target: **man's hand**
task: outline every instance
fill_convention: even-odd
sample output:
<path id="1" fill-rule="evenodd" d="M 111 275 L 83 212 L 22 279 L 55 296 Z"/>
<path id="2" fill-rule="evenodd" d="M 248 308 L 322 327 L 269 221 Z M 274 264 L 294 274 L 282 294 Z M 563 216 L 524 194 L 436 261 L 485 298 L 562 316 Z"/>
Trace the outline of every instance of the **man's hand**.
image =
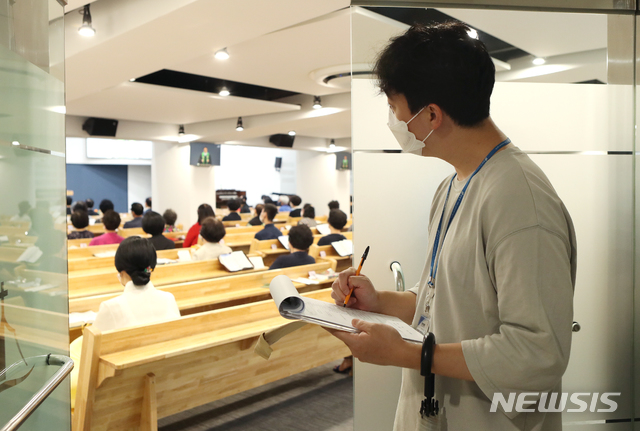
<path id="1" fill-rule="evenodd" d="M 326 328 L 330 332 L 345 343 L 355 357 L 361 361 L 378 365 L 390 365 L 402 367 L 419 369 L 420 363 L 421 346 L 403 340 L 397 330 L 388 325 L 372 323 L 354 319 L 352 325 L 361 332 L 352 333 Z"/>
<path id="2" fill-rule="evenodd" d="M 364 275 L 355 276 L 356 271 L 353 267 L 348 269 L 340 273 L 338 277 L 332 284 L 332 297 L 337 305 L 343 306 L 346 297 L 353 287 L 353 292 L 346 307 L 368 311 L 378 312 L 379 308 L 379 299 L 378 294 L 370 280 Z"/>

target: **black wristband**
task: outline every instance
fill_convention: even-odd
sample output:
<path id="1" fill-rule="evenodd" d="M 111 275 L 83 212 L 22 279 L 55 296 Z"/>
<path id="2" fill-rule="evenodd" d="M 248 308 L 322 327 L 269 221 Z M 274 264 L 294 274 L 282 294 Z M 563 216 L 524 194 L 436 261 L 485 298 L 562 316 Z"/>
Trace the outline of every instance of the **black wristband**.
<path id="1" fill-rule="evenodd" d="M 429 332 L 423 341 L 421 363 L 421 375 L 425 377 L 424 395 L 425 397 L 421 404 L 420 413 L 422 417 L 434 416 L 438 414 L 439 410 L 438 400 L 435 400 L 435 376 L 432 372 L 433 358 L 436 342 L 434 333 Z"/>
<path id="2" fill-rule="evenodd" d="M 433 358 L 434 349 L 436 342 L 434 333 L 429 332 L 425 337 L 422 348 L 421 367 L 421 376 L 427 376 L 431 373 Z"/>

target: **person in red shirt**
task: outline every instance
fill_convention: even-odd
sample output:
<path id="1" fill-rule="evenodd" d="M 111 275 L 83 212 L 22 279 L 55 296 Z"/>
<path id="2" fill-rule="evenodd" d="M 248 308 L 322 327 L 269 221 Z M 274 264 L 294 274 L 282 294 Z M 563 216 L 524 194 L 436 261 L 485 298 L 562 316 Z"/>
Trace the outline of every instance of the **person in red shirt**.
<path id="1" fill-rule="evenodd" d="M 189 230 L 184 241 L 183 246 L 184 248 L 188 248 L 193 245 L 197 244 L 202 221 L 208 217 L 216 217 L 213 209 L 210 205 L 205 203 L 200 205 L 197 210 L 198 216 L 198 220 Z"/>
<path id="2" fill-rule="evenodd" d="M 105 233 L 92 239 L 89 245 L 91 246 L 98 245 L 115 244 L 119 244 L 125 239 L 116 233 L 116 232 L 119 227 L 121 222 L 121 218 L 119 214 L 113 210 L 109 210 L 105 212 L 102 220 L 105 228 Z"/>

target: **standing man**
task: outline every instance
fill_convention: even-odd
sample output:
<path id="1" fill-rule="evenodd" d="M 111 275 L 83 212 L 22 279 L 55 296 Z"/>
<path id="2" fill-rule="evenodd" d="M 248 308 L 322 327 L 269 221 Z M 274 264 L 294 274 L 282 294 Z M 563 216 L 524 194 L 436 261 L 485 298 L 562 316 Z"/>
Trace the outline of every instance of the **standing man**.
<path id="1" fill-rule="evenodd" d="M 424 334 L 434 333 L 436 341 L 434 348 L 407 342 L 390 326 L 353 321 L 361 333 L 332 332 L 349 346 L 355 357 L 365 362 L 403 367 L 403 382 L 395 420 L 395 430 L 439 429 L 446 422 L 448 430 L 502 431 L 507 430 L 562 430 L 561 413 L 541 410 L 535 395 L 527 395 L 529 412 L 490 411 L 495 394 L 508 400 L 511 394 L 561 392 L 561 378 L 568 364 L 571 342 L 572 304 L 576 270 L 576 239 L 570 215 L 543 172 L 499 129 L 488 114 L 496 71 L 483 43 L 467 34 L 471 30 L 461 22 L 428 26 L 414 26 L 395 39 L 381 53 L 374 68 L 380 88 L 386 95 L 390 106 L 389 126 L 404 152 L 441 159 L 453 165 L 456 173 L 442 181 L 431 206 L 427 258 L 419 283 L 408 292 L 376 291 L 369 279 L 349 268 L 333 284 L 333 297 L 340 305 L 353 287 L 349 307 L 397 316 Z M 435 396 L 441 408 L 438 416 L 422 417 L 419 412 L 424 395 L 425 380 L 419 369 L 435 373 Z"/>
<path id="2" fill-rule="evenodd" d="M 204 147 L 200 157 L 199 163 L 202 164 L 210 164 L 210 155 L 208 152 L 208 148 L 206 147 Z"/>

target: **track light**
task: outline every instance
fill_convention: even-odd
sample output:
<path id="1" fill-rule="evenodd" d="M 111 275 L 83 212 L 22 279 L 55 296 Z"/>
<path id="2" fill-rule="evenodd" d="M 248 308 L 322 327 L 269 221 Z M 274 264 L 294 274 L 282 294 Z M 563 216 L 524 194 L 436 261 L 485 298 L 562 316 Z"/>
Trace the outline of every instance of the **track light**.
<path id="1" fill-rule="evenodd" d="M 219 95 L 223 97 L 226 97 L 230 95 L 230 91 L 225 87 L 227 86 L 223 86 L 221 90 L 219 91 Z"/>
<path id="2" fill-rule="evenodd" d="M 20 146 L 20 143 L 17 141 L 12 141 L 11 145 L 12 144 L 14 146 Z"/>
<path id="3" fill-rule="evenodd" d="M 321 100 L 320 96 L 314 96 L 313 107 L 313 109 L 321 109 L 322 107 Z"/>
<path id="4" fill-rule="evenodd" d="M 293 130 L 292 130 L 288 132 L 288 135 L 291 136 L 296 136 L 296 132 Z"/>
<path id="5" fill-rule="evenodd" d="M 240 132 L 244 130 L 243 125 L 242 117 L 238 117 L 237 121 L 236 130 Z"/>
<path id="6" fill-rule="evenodd" d="M 179 125 L 179 129 L 178 136 L 180 137 L 184 136 L 185 132 L 184 129 L 184 125 Z"/>
<path id="7" fill-rule="evenodd" d="M 535 65 L 542 65 L 546 63 L 546 60 L 543 58 L 537 57 L 533 59 L 532 63 Z"/>
<path id="8" fill-rule="evenodd" d="M 215 58 L 219 60 L 226 60 L 230 57 L 226 47 L 222 49 L 217 51 L 216 52 L 214 55 Z"/>
<path id="9" fill-rule="evenodd" d="M 79 34 L 85 37 L 90 37 L 94 36 L 96 32 L 92 25 L 92 20 L 90 10 L 90 5 L 87 5 L 79 12 L 83 14 L 83 23 L 78 29 Z"/>
<path id="10" fill-rule="evenodd" d="M 478 34 L 476 30 L 472 28 L 471 27 L 467 33 L 469 36 L 470 37 L 474 39 L 479 39 Z"/>
<path id="11" fill-rule="evenodd" d="M 330 140 L 329 150 L 331 151 L 335 150 L 335 140 L 333 139 Z"/>

